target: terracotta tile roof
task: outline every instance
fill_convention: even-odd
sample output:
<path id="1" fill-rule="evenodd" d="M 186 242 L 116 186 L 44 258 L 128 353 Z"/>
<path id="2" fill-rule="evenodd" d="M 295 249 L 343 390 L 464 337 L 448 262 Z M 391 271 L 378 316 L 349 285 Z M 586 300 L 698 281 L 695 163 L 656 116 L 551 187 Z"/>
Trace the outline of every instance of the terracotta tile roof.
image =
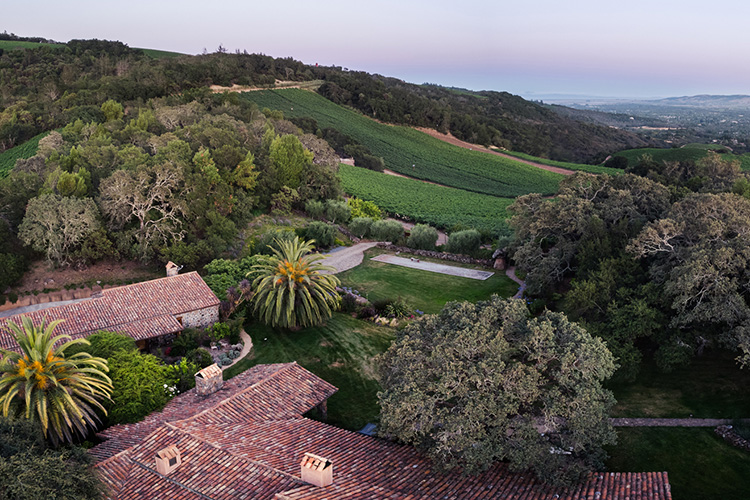
<path id="1" fill-rule="evenodd" d="M 66 334 L 74 338 L 85 337 L 100 330 L 116 331 L 125 333 L 137 340 L 155 337 L 183 330 L 175 317 L 189 312 L 219 305 L 220 301 L 195 271 L 185 274 L 104 290 L 101 297 L 89 299 L 79 302 L 11 316 L 0 319 L 0 348 L 17 349 L 17 344 L 7 325 L 11 320 L 19 325 L 23 316 L 29 317 L 36 325 L 43 320 L 48 323 L 57 319 L 66 320 L 56 328 L 56 334 Z"/>
<path id="2" fill-rule="evenodd" d="M 529 473 L 511 473 L 504 464 L 496 464 L 479 476 L 437 473 L 429 461 L 413 448 L 333 427 L 301 416 L 305 412 L 329 397 L 337 389 L 295 363 L 279 365 L 259 365 L 226 382 L 223 390 L 202 400 L 191 391 L 173 399 L 161 413 L 152 415 L 138 425 L 112 427 L 101 434 L 110 439 L 90 451 L 99 458 L 110 457 L 96 465 L 111 490 L 111 498 L 124 499 L 223 499 L 234 498 L 287 500 L 338 499 L 418 499 L 597 500 L 671 500 L 667 473 L 595 473 L 583 484 L 567 491 L 542 485 Z M 331 460 L 334 468 L 332 485 L 322 488 L 304 483 L 300 480 L 300 459 L 309 452 Z M 183 465 L 166 477 L 155 472 L 154 453 L 170 445 L 177 445 L 182 452 Z M 121 450 L 106 448 L 111 440 L 116 440 Z"/>

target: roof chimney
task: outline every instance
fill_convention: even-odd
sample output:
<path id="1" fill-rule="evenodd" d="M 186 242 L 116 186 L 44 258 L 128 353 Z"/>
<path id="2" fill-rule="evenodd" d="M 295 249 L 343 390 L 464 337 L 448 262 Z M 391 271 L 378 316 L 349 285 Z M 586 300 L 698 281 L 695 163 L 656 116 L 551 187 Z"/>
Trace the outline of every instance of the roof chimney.
<path id="1" fill-rule="evenodd" d="M 166 273 L 168 277 L 172 276 L 176 276 L 182 268 L 184 266 L 178 266 L 170 260 L 166 265 Z"/>
<path id="2" fill-rule="evenodd" d="M 197 395 L 206 396 L 216 392 L 223 386 L 223 378 L 222 371 L 216 363 L 215 363 L 205 368 L 204 368 L 195 374 L 196 391 Z"/>
<path id="3" fill-rule="evenodd" d="M 333 466 L 332 462 L 325 458 L 309 453 L 305 453 L 301 463 L 301 477 L 303 481 L 320 487 L 324 487 L 333 483 Z"/>
<path id="4" fill-rule="evenodd" d="M 174 445 L 163 449 L 157 452 L 155 458 L 157 472 L 165 476 L 171 473 L 182 464 L 180 450 Z"/>

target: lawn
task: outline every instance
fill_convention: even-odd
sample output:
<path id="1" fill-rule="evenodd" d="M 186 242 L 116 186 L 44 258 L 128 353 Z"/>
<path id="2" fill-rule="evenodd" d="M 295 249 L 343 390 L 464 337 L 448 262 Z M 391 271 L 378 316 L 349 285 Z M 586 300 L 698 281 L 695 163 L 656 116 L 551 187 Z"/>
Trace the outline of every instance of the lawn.
<path id="1" fill-rule="evenodd" d="M 343 285 L 352 287 L 371 300 L 403 298 L 415 308 L 428 313 L 439 313 L 446 302 L 454 300 L 467 300 L 472 302 L 487 299 L 494 293 L 506 298 L 516 293 L 519 286 L 500 271 L 490 278 L 483 281 L 423 271 L 370 260 L 374 256 L 385 253 L 382 249 L 375 248 L 367 251 L 363 263 L 355 268 L 338 275 Z M 437 262 L 464 267 L 477 267 L 442 261 Z"/>
<path id="2" fill-rule="evenodd" d="M 627 384 L 618 384 L 611 387 L 618 402 L 613 412 L 613 416 L 630 417 L 668 417 L 685 418 L 691 415 L 698 418 L 750 418 L 750 370 L 740 369 L 734 359 L 737 355 L 726 351 L 711 351 L 697 358 L 689 366 L 667 373 L 660 372 L 652 360 L 644 360 L 640 373 L 635 382 Z"/>
<path id="3" fill-rule="evenodd" d="M 618 428 L 618 444 L 607 450 L 611 456 L 606 464 L 609 471 L 668 471 L 672 494 L 675 500 L 736 500 L 750 498 L 750 453 L 744 452 L 727 444 L 713 433 L 713 429 L 689 428 Z"/>
<path id="4" fill-rule="evenodd" d="M 391 328 L 379 327 L 373 323 L 356 319 L 342 313 L 336 313 L 325 325 L 294 332 L 275 329 L 249 320 L 244 327 L 253 340 L 254 348 L 250 355 L 226 371 L 225 378 L 229 378 L 257 364 L 297 361 L 302 366 L 337 387 L 339 391 L 328 400 L 328 424 L 352 430 L 360 430 L 367 422 L 376 422 L 379 414 L 376 394 L 380 387 L 375 378 L 374 357 L 387 349 L 394 337 L 394 332 Z"/>

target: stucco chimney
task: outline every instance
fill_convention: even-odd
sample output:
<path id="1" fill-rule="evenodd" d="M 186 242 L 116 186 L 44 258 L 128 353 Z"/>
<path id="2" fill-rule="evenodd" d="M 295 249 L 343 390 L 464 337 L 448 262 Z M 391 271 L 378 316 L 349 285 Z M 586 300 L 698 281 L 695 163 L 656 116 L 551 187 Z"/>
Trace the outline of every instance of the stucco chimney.
<path id="1" fill-rule="evenodd" d="M 324 487 L 333 483 L 333 465 L 331 461 L 325 458 L 309 453 L 305 453 L 301 463 L 301 477 L 303 481 L 319 487 Z"/>
<path id="2" fill-rule="evenodd" d="M 155 458 L 157 472 L 163 475 L 167 475 L 177 469 L 181 464 L 181 455 L 179 449 L 174 445 L 163 449 L 157 452 Z"/>
<path id="3" fill-rule="evenodd" d="M 182 267 L 183 266 L 178 266 L 170 260 L 166 265 L 166 275 L 169 277 L 178 275 L 179 272 Z"/>
<path id="4" fill-rule="evenodd" d="M 204 396 L 209 395 L 219 390 L 223 385 L 223 376 L 222 371 L 216 363 L 215 363 L 205 368 L 204 368 L 195 374 L 196 394 Z"/>

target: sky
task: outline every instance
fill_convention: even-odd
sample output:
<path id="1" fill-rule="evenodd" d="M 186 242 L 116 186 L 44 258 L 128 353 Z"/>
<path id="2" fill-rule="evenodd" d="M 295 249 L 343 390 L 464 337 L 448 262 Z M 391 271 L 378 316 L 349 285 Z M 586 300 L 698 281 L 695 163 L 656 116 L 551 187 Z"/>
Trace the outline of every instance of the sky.
<path id="1" fill-rule="evenodd" d="M 703 94 L 750 94 L 750 39 L 746 36 L 750 2 L 738 0 L 632 0 L 615 2 L 604 0 L 445 1 L 441 0 L 258 1 L 132 0 L 125 2 L 109 0 L 2 0 L 0 29 L 22 36 L 42 36 L 64 42 L 74 38 L 96 38 L 122 41 L 132 47 L 151 48 L 194 54 L 222 47 L 300 60 L 309 64 L 333 65 L 400 78 L 413 83 L 428 82 L 471 89 L 506 91 L 529 98 L 542 98 L 554 94 L 632 98 L 649 98 Z"/>

